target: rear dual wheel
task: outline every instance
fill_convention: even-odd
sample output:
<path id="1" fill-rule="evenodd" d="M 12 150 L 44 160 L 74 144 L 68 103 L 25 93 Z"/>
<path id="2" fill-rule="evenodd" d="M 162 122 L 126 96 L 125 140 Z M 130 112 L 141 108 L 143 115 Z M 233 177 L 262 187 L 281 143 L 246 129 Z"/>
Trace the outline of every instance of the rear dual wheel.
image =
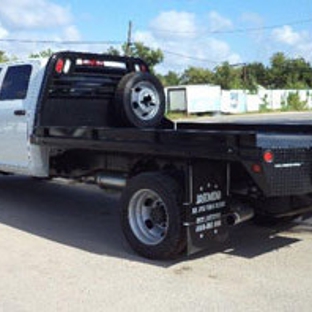
<path id="1" fill-rule="evenodd" d="M 182 223 L 182 216 L 180 206 L 180 190 L 176 181 L 169 176 L 159 173 L 143 173 L 130 180 L 127 187 L 124 191 L 121 201 L 122 205 L 122 225 L 124 234 L 130 245 L 137 253 L 147 258 L 154 259 L 168 259 L 175 258 L 184 250 L 186 245 L 185 230 Z"/>

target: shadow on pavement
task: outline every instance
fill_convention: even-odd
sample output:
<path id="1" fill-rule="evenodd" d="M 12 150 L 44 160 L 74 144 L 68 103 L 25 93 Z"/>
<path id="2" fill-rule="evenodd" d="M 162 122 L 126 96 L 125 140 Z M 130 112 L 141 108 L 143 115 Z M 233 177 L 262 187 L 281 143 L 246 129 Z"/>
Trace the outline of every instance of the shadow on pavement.
<path id="1" fill-rule="evenodd" d="M 209 251 L 202 252 L 188 258 L 183 257 L 177 261 L 163 262 L 146 260 L 136 255 L 127 244 L 122 234 L 118 213 L 119 207 L 118 196 L 114 194 L 108 194 L 96 187 L 90 186 L 72 185 L 50 181 L 37 181 L 29 177 L 11 176 L 1 176 L 0 181 L 0 223 L 66 245 L 93 253 L 119 258 L 146 263 L 163 267 L 169 267 L 182 261 L 201 257 L 218 252 L 222 252 L 241 257 L 252 258 L 290 245 L 299 241 L 299 239 L 277 235 L 282 231 L 289 231 L 299 224 L 293 223 L 276 227 L 260 227 L 249 224 L 244 224 L 231 233 L 229 241 L 222 243 L 212 243 Z M 304 226 L 301 230 L 312 232 L 312 223 L 307 222 Z"/>
<path id="2" fill-rule="evenodd" d="M 278 250 L 284 247 L 289 246 L 300 241 L 300 239 L 288 237 L 280 236 L 280 233 L 292 227 L 292 223 L 282 227 L 281 226 L 271 227 L 257 226 L 252 223 L 247 223 L 236 227 L 230 234 L 228 240 L 222 243 L 212 242 L 211 247 L 207 250 L 191 256 L 191 258 L 196 259 L 196 258 L 206 256 L 220 252 L 239 257 L 250 259 L 274 251 Z"/>

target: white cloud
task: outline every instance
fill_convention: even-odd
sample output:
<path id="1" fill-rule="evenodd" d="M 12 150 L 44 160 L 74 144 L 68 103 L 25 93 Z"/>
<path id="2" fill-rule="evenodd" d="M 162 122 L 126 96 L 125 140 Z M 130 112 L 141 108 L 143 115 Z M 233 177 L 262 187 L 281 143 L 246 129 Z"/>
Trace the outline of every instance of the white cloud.
<path id="1" fill-rule="evenodd" d="M 142 42 L 147 45 L 151 48 L 155 49 L 159 48 L 159 46 L 161 39 L 158 41 L 155 36 L 151 31 L 137 31 L 134 35 L 134 41 L 141 42 Z"/>
<path id="2" fill-rule="evenodd" d="M 56 44 L 50 44 L 36 43 L 35 41 L 45 40 L 60 41 L 76 41 L 81 39 L 80 33 L 74 23 L 74 19 L 71 12 L 70 7 L 57 4 L 50 0 L 1 0 L 0 13 L 0 38 L 7 38 L 21 40 L 31 40 L 35 43 L 26 43 L 13 42 L 15 43 L 5 42 L 2 43 L 3 48 L 7 53 L 21 57 L 27 56 L 31 53 L 37 52 L 49 48 L 56 51 L 67 47 Z"/>
<path id="3" fill-rule="evenodd" d="M 312 62 L 312 42 L 311 41 L 301 44 L 299 44 L 297 48 L 297 56 L 302 57 L 303 57 L 310 62 Z M 312 41 L 312 38 L 311 39 Z"/>
<path id="4" fill-rule="evenodd" d="M 195 14 L 184 12 L 170 11 L 166 11 L 168 12 L 163 12 L 153 20 L 151 21 L 150 26 L 151 30 L 155 33 L 163 37 L 167 36 L 168 37 L 172 36 L 172 33 L 175 33 L 176 36 L 185 38 L 189 37 L 193 37 L 197 30 L 196 23 L 196 18 Z"/>
<path id="5" fill-rule="evenodd" d="M 64 40 L 73 41 L 79 41 L 81 38 L 80 34 L 77 28 L 73 25 L 68 25 L 64 30 Z"/>
<path id="6" fill-rule="evenodd" d="M 300 31 L 296 31 L 290 26 L 285 25 L 285 26 L 272 30 L 272 41 L 282 46 L 286 46 L 291 50 L 294 57 L 303 57 L 309 61 L 312 61 L 312 34 L 304 30 Z"/>
<path id="7" fill-rule="evenodd" d="M 231 20 L 224 17 L 215 11 L 211 11 L 208 15 L 209 29 L 211 31 L 222 31 L 229 30 L 233 28 L 233 24 Z"/>
<path id="8" fill-rule="evenodd" d="M 13 30 L 45 28 L 49 28 L 63 26 L 70 24 L 72 21 L 72 17 L 68 7 L 63 7 L 47 0 L 2 0 L 0 8 L 0 19 L 3 25 Z"/>
<path id="9" fill-rule="evenodd" d="M 264 22 L 263 17 L 258 14 L 254 12 L 245 12 L 240 16 L 240 20 L 250 26 L 257 27 L 259 27 L 264 26 Z"/>
<path id="10" fill-rule="evenodd" d="M 289 45 L 294 45 L 299 43 L 303 38 L 303 34 L 296 32 L 292 29 L 292 27 L 286 25 L 284 26 L 276 29 L 272 31 L 273 37 L 274 39 L 279 42 L 282 43 Z"/>
<path id="11" fill-rule="evenodd" d="M 189 66 L 196 66 L 213 68 L 220 63 L 227 60 L 231 63 L 236 63 L 241 61 L 240 56 L 232 51 L 230 47 L 225 41 L 211 37 L 209 34 L 211 27 L 218 27 L 218 30 L 224 30 L 232 27 L 231 21 L 223 17 L 216 12 L 211 12 L 208 14 L 209 30 L 206 28 L 207 20 L 201 19 L 193 13 L 172 11 L 160 13 L 155 19 L 151 21 L 149 30 L 143 31 L 137 31 L 134 35 L 134 40 L 140 41 L 153 48 L 159 48 L 165 53 L 165 61 L 156 69 L 164 73 L 170 70 L 181 72 Z"/>
<path id="12" fill-rule="evenodd" d="M 8 31 L 3 27 L 2 26 L 0 22 L 0 39 L 1 39 L 5 38 L 8 34 Z"/>

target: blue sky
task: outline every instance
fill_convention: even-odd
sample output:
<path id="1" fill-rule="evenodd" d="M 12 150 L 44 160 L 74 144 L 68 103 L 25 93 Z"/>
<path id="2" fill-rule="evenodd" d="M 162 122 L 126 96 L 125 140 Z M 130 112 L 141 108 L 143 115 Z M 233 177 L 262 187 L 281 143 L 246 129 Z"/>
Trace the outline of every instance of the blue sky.
<path id="1" fill-rule="evenodd" d="M 55 50 L 73 49 L 103 52 L 109 47 L 102 42 L 111 41 L 122 42 L 126 40 L 128 23 L 131 19 L 133 26 L 132 38 L 152 47 L 162 49 L 165 53 L 165 61 L 158 69 L 163 72 L 170 70 L 182 71 L 188 66 L 199 66 L 213 68 L 222 62 L 241 63 L 257 61 L 267 63 L 274 52 L 280 51 L 291 57 L 303 57 L 312 62 L 312 0 L 277 0 L 265 1 L 253 0 L 249 1 L 225 0 L 214 1 L 202 0 L 134 0 L 130 1 L 120 0 L 113 1 L 97 0 L 91 1 L 72 0 L 68 1 L 52 0 L 1 0 L 0 13 L 0 49 L 18 56 L 22 56 L 48 48 Z M 54 43 L 60 41 L 81 41 L 86 43 L 73 45 Z M 33 42 L 10 42 L 9 39 L 30 40 Z M 36 42 L 43 40 L 53 41 L 49 43 Z M 99 44 L 88 43 L 88 41 L 99 42 Z"/>

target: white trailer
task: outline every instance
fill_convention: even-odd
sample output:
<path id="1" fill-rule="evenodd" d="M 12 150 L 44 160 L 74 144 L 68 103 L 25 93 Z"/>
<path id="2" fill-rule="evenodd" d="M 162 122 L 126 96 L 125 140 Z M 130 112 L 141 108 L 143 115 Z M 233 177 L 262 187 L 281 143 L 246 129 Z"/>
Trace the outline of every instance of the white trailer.
<path id="1" fill-rule="evenodd" d="M 186 112 L 187 114 L 198 113 L 210 113 L 220 112 L 221 108 L 221 86 L 210 85 L 204 84 L 206 85 L 189 85 L 173 86 L 165 88 L 166 93 L 167 105 L 167 111 L 175 111 Z"/>

